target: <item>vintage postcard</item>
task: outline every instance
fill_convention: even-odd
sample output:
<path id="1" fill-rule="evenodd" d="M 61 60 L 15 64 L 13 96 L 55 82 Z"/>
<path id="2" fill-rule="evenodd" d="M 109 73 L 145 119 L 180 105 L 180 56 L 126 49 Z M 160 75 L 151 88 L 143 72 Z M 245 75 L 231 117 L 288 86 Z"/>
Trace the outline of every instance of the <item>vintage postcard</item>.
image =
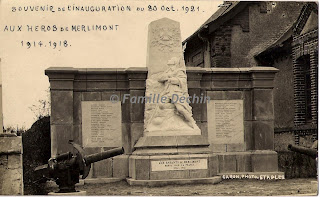
<path id="1" fill-rule="evenodd" d="M 172 196 L 225 196 L 318 195 L 318 161 L 318 1 L 260 1 L 160 0 L 56 0 L 0 0 L 0 7 L 0 75 L 0 195 L 69 195 Z"/>

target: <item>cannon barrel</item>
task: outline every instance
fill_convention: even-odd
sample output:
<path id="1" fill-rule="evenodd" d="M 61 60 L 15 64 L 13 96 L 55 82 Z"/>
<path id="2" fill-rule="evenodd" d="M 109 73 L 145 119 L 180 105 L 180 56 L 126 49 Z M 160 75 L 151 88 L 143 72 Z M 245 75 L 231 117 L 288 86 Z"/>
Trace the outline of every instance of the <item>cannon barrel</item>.
<path id="1" fill-rule="evenodd" d="M 61 161 L 69 159 L 72 157 L 72 153 L 70 152 L 66 152 L 68 153 L 64 153 L 59 155 L 55 158 L 57 161 Z"/>
<path id="2" fill-rule="evenodd" d="M 120 148 L 115 148 L 110 150 L 99 153 L 88 155 L 84 157 L 85 162 L 87 166 L 91 164 L 92 163 L 106 159 L 112 157 L 123 154 L 124 152 L 124 151 L 123 147 L 118 147 Z"/>
<path id="3" fill-rule="evenodd" d="M 308 148 L 297 146 L 290 144 L 289 143 L 288 148 L 289 150 L 303 154 L 310 156 L 313 158 L 317 158 L 318 154 L 317 149 Z"/>

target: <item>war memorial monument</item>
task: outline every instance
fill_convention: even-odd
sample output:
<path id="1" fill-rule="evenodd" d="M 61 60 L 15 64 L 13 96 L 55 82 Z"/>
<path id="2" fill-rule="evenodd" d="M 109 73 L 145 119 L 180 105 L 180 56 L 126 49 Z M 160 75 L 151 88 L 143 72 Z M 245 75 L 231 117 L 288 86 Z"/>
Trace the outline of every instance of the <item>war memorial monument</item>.
<path id="1" fill-rule="evenodd" d="M 87 154 L 103 152 L 116 147 L 124 147 L 124 154 L 92 164 L 92 168 L 88 178 L 104 181 L 126 179 L 130 185 L 145 185 L 154 186 L 170 184 L 205 183 L 216 183 L 228 177 L 234 177 L 260 179 L 284 179 L 284 173 L 278 171 L 278 158 L 274 148 L 273 136 L 274 126 L 273 83 L 277 69 L 269 67 L 231 68 L 209 68 L 185 67 L 179 23 L 166 17 L 150 23 L 148 31 L 147 56 L 147 67 L 82 69 L 72 68 L 48 68 L 45 72 L 49 78 L 51 95 L 51 155 L 56 156 L 73 149 L 68 142 L 72 140 L 82 146 Z"/>

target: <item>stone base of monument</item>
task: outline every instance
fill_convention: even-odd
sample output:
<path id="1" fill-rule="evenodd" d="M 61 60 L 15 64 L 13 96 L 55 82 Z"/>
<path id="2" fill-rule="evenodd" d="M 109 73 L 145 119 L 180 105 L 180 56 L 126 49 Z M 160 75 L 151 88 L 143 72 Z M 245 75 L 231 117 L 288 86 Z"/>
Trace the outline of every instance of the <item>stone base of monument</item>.
<path id="1" fill-rule="evenodd" d="M 219 162 L 219 173 L 222 174 L 237 172 L 241 173 L 248 172 L 262 173 L 269 172 L 276 172 L 282 174 L 278 170 L 278 157 L 277 152 L 269 150 L 254 150 L 256 151 L 233 152 L 227 152 L 217 153 Z"/>
<path id="2" fill-rule="evenodd" d="M 221 181 L 221 177 L 217 176 L 218 170 L 218 155 L 212 154 L 208 147 L 208 140 L 203 136 L 145 136 L 139 139 L 135 146 L 136 149 L 129 158 L 129 179 L 126 179 L 130 185 L 141 185 L 158 186 L 170 184 L 210 183 L 216 183 Z"/>
<path id="3" fill-rule="evenodd" d="M 157 180 L 137 180 L 129 178 L 127 180 L 128 184 L 132 186 L 152 186 L 150 187 L 156 186 L 175 185 L 194 184 L 214 184 L 218 183 L 222 181 L 221 176 L 214 176 L 216 177 L 203 178 L 185 179 L 175 179 Z"/>
<path id="4" fill-rule="evenodd" d="M 85 196 L 87 195 L 86 191 L 79 191 L 75 192 L 63 193 L 51 192 L 47 194 L 50 196 Z"/>
<path id="5" fill-rule="evenodd" d="M 92 178 L 90 179 L 85 179 L 84 182 L 85 185 L 92 184 L 104 184 L 102 183 L 106 184 L 111 183 L 118 182 L 124 179 L 120 178 Z"/>
<path id="6" fill-rule="evenodd" d="M 211 154 L 189 154 L 171 155 L 160 155 L 146 156 L 132 155 L 129 160 L 129 176 L 134 179 L 139 180 L 158 180 L 169 179 L 206 178 L 215 176 L 218 172 L 218 156 Z"/>
<path id="7" fill-rule="evenodd" d="M 132 155 L 129 159 L 129 176 L 130 178 L 126 181 L 131 185 L 139 185 L 158 186 L 172 184 L 179 184 L 202 183 L 217 183 L 221 181 L 221 177 L 217 176 L 218 170 L 218 156 L 211 154 L 200 154 L 187 153 L 183 154 L 174 154 L 152 155 Z"/>
<path id="8" fill-rule="evenodd" d="M 153 137 L 148 139 L 144 137 L 140 139 L 136 145 L 137 148 L 129 158 L 129 179 L 126 181 L 131 185 L 140 185 L 159 186 L 169 184 L 207 183 L 214 183 L 228 179 L 245 179 L 268 180 L 278 180 L 285 179 L 284 173 L 278 171 L 278 156 L 275 151 L 267 150 L 260 150 L 241 152 L 210 153 L 210 151 L 205 145 L 206 143 L 201 136 L 195 136 L 192 138 L 186 137 L 184 142 L 181 136 L 173 136 L 171 141 L 161 140 L 160 137 Z M 162 143 L 166 142 L 167 147 L 158 147 L 158 143 Z M 201 145 L 195 147 L 193 143 Z M 177 141 L 181 142 L 173 145 Z M 168 137 L 161 137 L 166 139 Z"/>
<path id="9" fill-rule="evenodd" d="M 159 155 L 166 154 L 170 155 L 185 154 L 190 154 L 195 153 L 193 154 L 206 153 L 211 153 L 208 147 L 209 145 L 207 138 L 203 136 L 199 135 L 190 136 L 186 135 L 186 136 L 142 136 L 134 146 L 136 150 L 131 154 L 136 155 Z"/>

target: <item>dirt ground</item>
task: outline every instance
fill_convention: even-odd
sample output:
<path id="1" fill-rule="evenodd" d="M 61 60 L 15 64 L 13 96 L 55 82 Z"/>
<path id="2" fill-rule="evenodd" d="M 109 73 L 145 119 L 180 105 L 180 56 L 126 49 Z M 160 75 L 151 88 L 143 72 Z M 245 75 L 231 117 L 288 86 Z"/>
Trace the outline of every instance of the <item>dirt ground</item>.
<path id="1" fill-rule="evenodd" d="M 87 191 L 87 195 L 118 195 L 125 196 L 129 195 L 138 196 L 209 196 L 259 196 L 282 195 L 311 194 L 311 186 L 310 181 L 315 181 L 315 178 L 308 178 L 302 179 L 293 179 L 265 181 L 255 180 L 224 180 L 216 185 L 206 184 L 182 185 L 173 185 L 161 187 L 152 187 L 130 186 L 124 181 L 113 183 L 105 184 L 83 185 L 77 187 L 77 190 L 82 190 Z"/>

